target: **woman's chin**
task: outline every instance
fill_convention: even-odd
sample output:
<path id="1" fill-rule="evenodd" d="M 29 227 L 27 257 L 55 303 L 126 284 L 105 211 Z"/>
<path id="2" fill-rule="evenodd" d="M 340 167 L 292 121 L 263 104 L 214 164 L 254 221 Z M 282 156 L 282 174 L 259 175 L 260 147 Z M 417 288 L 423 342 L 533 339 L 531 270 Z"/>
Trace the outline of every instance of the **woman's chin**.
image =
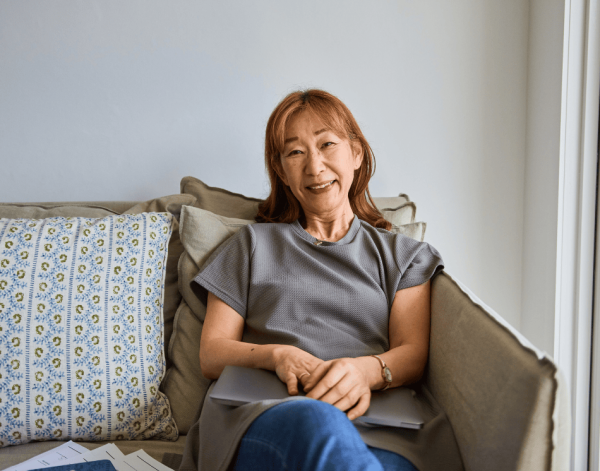
<path id="1" fill-rule="evenodd" d="M 338 213 L 342 214 L 349 205 L 349 201 L 340 201 L 332 198 L 331 200 L 327 201 L 312 201 L 308 202 L 302 206 L 305 214 L 318 216 L 321 215 L 330 215 Z"/>

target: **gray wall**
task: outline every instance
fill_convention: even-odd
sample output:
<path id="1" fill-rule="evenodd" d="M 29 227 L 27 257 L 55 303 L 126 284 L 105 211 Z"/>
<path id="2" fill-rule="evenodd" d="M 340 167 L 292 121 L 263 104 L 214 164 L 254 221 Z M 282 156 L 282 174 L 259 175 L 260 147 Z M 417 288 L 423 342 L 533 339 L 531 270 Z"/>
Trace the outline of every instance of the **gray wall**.
<path id="1" fill-rule="evenodd" d="M 406 192 L 418 205 L 418 218 L 428 222 L 427 238 L 444 256 L 448 270 L 516 327 L 520 326 L 527 99 L 527 64 L 529 8 L 528 0 L 328 1 L 193 2 L 189 1 L 38 1 L 0 2 L 0 202 L 29 201 L 145 199 L 178 192 L 180 177 L 194 174 L 208 184 L 259 197 L 266 196 L 266 180 L 262 166 L 264 128 L 272 108 L 288 92 L 301 87 L 321 87 L 339 96 L 353 111 L 375 151 L 378 166 L 370 188 L 377 197 Z"/>

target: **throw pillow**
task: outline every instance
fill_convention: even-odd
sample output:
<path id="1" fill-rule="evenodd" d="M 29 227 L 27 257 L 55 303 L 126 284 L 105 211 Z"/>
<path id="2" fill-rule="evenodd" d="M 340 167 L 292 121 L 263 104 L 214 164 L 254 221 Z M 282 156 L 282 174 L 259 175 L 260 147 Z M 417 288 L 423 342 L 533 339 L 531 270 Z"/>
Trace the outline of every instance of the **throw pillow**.
<path id="1" fill-rule="evenodd" d="M 372 197 L 373 201 L 377 208 L 381 210 L 388 208 L 397 208 L 411 201 L 407 194 L 401 193 L 396 197 Z"/>
<path id="2" fill-rule="evenodd" d="M 180 181 L 181 194 L 190 194 L 196 198 L 196 202 L 195 207 L 210 211 L 216 214 L 234 218 L 247 219 L 253 219 L 257 213 L 259 204 L 264 200 L 249 197 L 236 193 L 231 192 L 217 187 L 211 187 L 195 177 L 187 176 Z"/>
<path id="3" fill-rule="evenodd" d="M 185 250 L 180 258 L 179 267 L 179 286 L 183 299 L 175 316 L 174 327 L 168 353 L 172 363 L 168 370 L 162 385 L 162 389 L 171 401 L 172 412 L 180 432 L 186 435 L 194 421 L 194 416 L 204 398 L 207 389 L 210 383 L 202 374 L 199 363 L 200 339 L 206 308 L 194 293 L 191 282 L 203 264 L 214 250 L 244 225 L 253 223 L 255 221 L 223 217 L 201 209 L 185 206 L 182 210 L 180 221 L 180 237 Z"/>
<path id="4" fill-rule="evenodd" d="M 162 324 L 163 295 L 168 243 L 172 228 L 172 216 L 165 213 L 144 213 L 137 215 L 110 216 L 100 219 L 58 217 L 39 220 L 23 219 L 0 219 L 0 401 L 0 446 L 22 444 L 30 441 L 55 439 L 102 440 L 156 438 L 175 440 L 178 434 L 166 396 L 158 390 L 165 369 Z"/>
<path id="5" fill-rule="evenodd" d="M 392 227 L 391 232 L 399 233 L 412 238 L 421 242 L 423 242 L 427 225 L 425 222 L 415 222 L 417 223 L 406 224 L 398 226 L 394 225 Z"/>
<path id="6" fill-rule="evenodd" d="M 412 202 L 408 202 L 396 208 L 379 208 L 384 218 L 389 221 L 396 226 L 402 226 L 402 225 L 414 223 L 416 212 L 416 205 Z"/>
<path id="7" fill-rule="evenodd" d="M 0 218 L 17 218 L 40 219 L 59 216 L 66 217 L 76 217 L 99 218 L 116 214 L 137 214 L 145 212 L 169 212 L 174 216 L 172 234 L 168 246 L 168 256 L 165 280 L 164 306 L 163 310 L 164 320 L 164 345 L 168 347 L 173 327 L 173 320 L 181 299 L 178 287 L 177 274 L 177 266 L 179 258 L 183 250 L 179 237 L 179 227 L 178 222 L 179 214 L 183 205 L 195 205 L 196 199 L 192 195 L 176 194 L 138 203 L 122 201 L 116 202 L 88 202 L 48 203 L 0 203 Z M 168 354 L 166 358 L 167 367 L 171 364 Z"/>

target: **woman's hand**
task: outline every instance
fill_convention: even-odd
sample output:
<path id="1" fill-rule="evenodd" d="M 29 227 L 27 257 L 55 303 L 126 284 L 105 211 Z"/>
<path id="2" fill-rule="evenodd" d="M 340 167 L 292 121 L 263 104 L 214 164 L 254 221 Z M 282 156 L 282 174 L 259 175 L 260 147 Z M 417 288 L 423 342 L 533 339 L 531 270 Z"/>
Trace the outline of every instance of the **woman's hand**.
<path id="1" fill-rule="evenodd" d="M 372 372 L 377 370 L 379 366 L 378 361 L 371 357 L 361 357 L 359 358 L 344 358 L 323 362 L 314 370 L 310 376 L 305 376 L 301 379 L 308 397 L 320 400 L 333 405 L 342 411 L 347 411 L 348 419 L 353 420 L 365 413 L 370 406 L 371 388 L 374 381 Z"/>
<path id="2" fill-rule="evenodd" d="M 286 384 L 290 395 L 298 395 L 298 382 L 303 378 L 307 378 L 323 361 L 316 357 L 296 347 L 281 345 L 274 349 L 273 354 L 275 365 L 275 371 L 280 380 Z"/>

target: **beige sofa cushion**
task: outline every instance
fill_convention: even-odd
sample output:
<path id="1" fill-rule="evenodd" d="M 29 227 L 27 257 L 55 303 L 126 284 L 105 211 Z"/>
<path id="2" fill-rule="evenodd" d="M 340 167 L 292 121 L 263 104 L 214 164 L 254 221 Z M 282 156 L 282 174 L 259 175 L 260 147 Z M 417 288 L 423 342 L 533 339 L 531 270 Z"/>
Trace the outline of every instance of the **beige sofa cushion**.
<path id="1" fill-rule="evenodd" d="M 394 225 L 399 226 L 414 223 L 416 214 L 416 205 L 412 202 L 407 202 L 396 208 L 385 208 L 381 207 L 379 208 L 384 218 L 391 222 Z"/>
<path id="2" fill-rule="evenodd" d="M 181 194 L 190 194 L 196 198 L 196 202 L 193 206 L 227 217 L 245 219 L 253 219 L 257 213 L 259 205 L 263 200 L 246 196 L 215 187 L 210 187 L 195 177 L 187 176 L 180 181 Z"/>
<path id="3" fill-rule="evenodd" d="M 225 217 L 198 208 L 184 207 L 180 218 L 180 236 L 185 251 L 180 258 L 179 267 L 179 286 L 183 299 L 175 317 L 174 331 L 169 347 L 169 354 L 173 365 L 168 369 L 161 388 L 169 398 L 174 418 L 180 433 L 186 434 L 194 421 L 194 415 L 203 399 L 210 382 L 202 374 L 199 363 L 200 337 L 206 309 L 193 291 L 191 282 L 211 253 L 224 241 L 240 228 L 253 221 Z"/>
<path id="4" fill-rule="evenodd" d="M 412 238 L 421 242 L 424 241 L 425 234 L 427 225 L 425 222 L 416 222 L 414 223 L 406 224 L 398 226 L 393 224 L 391 231 L 402 234 L 408 237 Z"/>
<path id="5" fill-rule="evenodd" d="M 411 201 L 408 195 L 401 192 L 397 197 L 373 197 L 373 201 L 377 207 L 381 210 L 393 208 L 397 208 Z"/>
<path id="6" fill-rule="evenodd" d="M 93 204 L 89 206 L 71 203 L 45 204 L 38 204 L 34 203 L 28 204 L 16 204 L 0 203 L 0 218 L 7 218 L 14 219 L 18 218 L 33 219 L 43 219 L 51 217 L 77 217 L 100 218 L 107 216 L 114 215 L 119 213 L 106 207 Z"/>
<path id="7" fill-rule="evenodd" d="M 568 469 L 570 435 L 569 407 L 562 378 L 553 361 L 523 338 L 516 330 L 473 295 L 469 290 L 445 272 L 434 278 L 432 286 L 432 312 L 429 360 L 426 373 L 426 380 L 431 391 L 446 412 L 453 426 L 466 470 L 521 470 L 526 471 Z"/>

